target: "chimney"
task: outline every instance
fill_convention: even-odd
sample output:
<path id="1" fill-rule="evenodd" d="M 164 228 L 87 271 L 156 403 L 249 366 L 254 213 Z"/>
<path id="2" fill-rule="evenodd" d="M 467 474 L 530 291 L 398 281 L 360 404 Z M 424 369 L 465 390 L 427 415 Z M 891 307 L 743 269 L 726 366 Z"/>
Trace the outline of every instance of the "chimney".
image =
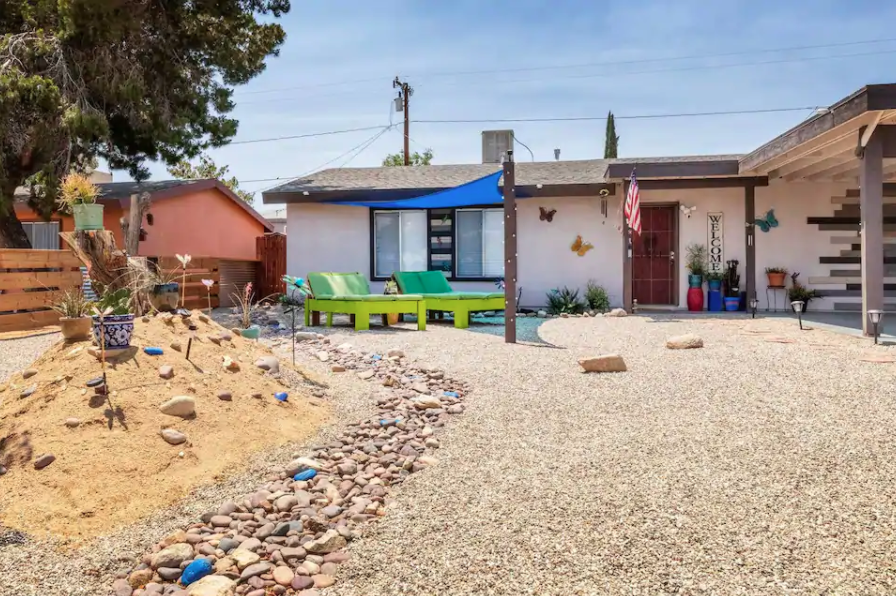
<path id="1" fill-rule="evenodd" d="M 501 164 L 507 152 L 514 150 L 513 137 L 513 130 L 492 130 L 488 131 L 482 131 L 482 164 Z"/>
<path id="2" fill-rule="evenodd" d="M 561 150 L 559 148 L 555 148 L 554 151 L 554 156 L 556 161 L 559 161 L 560 159 Z"/>

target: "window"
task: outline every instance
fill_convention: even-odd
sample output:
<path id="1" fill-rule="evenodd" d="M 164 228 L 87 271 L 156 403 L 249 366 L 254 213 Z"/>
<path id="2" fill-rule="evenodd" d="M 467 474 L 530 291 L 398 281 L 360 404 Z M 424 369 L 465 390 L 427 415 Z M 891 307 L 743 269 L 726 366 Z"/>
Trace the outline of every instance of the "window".
<path id="1" fill-rule="evenodd" d="M 504 253 L 503 210 L 499 209 L 456 210 L 457 266 L 457 278 L 502 277 L 504 272 L 503 261 Z"/>
<path id="2" fill-rule="evenodd" d="M 424 209 L 413 211 L 400 211 L 374 212 L 374 278 L 388 278 L 394 271 L 420 271 L 427 270 L 427 213 Z"/>
<path id="3" fill-rule="evenodd" d="M 58 250 L 60 246 L 59 231 L 59 222 L 23 222 L 23 228 L 30 242 L 32 249 L 49 250 Z"/>

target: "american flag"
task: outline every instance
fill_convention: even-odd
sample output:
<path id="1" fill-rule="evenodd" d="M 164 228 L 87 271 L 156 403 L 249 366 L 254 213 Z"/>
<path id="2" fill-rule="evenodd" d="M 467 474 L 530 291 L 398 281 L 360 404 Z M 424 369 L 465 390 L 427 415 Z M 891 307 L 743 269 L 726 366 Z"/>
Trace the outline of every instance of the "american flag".
<path id="1" fill-rule="evenodd" d="M 636 178 L 635 171 L 633 170 L 629 187 L 625 202 L 624 213 L 629 226 L 635 232 L 640 236 L 641 230 L 640 201 L 638 182 Z"/>

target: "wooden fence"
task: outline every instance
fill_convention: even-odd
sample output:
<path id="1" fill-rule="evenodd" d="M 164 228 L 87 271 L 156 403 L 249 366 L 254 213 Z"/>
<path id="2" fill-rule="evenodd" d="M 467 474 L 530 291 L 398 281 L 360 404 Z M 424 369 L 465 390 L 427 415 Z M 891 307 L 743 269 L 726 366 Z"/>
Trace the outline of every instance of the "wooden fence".
<path id="1" fill-rule="evenodd" d="M 281 279 L 286 273 L 286 236 L 277 232 L 260 236 L 256 240 L 256 257 L 259 262 L 258 271 L 259 296 L 279 295 L 285 293 L 285 285 Z"/>
<path id="2" fill-rule="evenodd" d="M 35 329 L 56 323 L 60 316 L 49 307 L 65 291 L 80 287 L 82 283 L 81 262 L 70 250 L 46 250 L 0 249 L 0 332 Z"/>
<path id="3" fill-rule="evenodd" d="M 211 299 L 212 307 L 218 307 L 220 303 L 219 291 L 220 285 L 219 259 L 211 257 L 193 257 L 188 265 L 186 270 L 185 299 L 185 307 L 189 309 L 208 309 L 208 291 L 202 281 L 204 279 L 210 279 L 215 282 L 211 289 Z M 161 257 L 147 257 L 151 261 L 157 263 L 164 276 L 174 282 L 181 284 L 183 280 L 184 271 L 179 261 L 173 256 L 163 256 Z"/>

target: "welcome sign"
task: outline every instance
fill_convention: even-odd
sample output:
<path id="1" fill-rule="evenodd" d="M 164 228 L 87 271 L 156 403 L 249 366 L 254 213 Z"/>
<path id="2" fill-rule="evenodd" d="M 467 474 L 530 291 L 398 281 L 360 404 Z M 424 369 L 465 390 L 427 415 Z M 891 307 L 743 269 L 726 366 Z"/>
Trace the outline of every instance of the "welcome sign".
<path id="1" fill-rule="evenodd" d="M 724 270 L 724 236 L 723 213 L 707 213 L 707 222 L 708 228 L 707 232 L 708 256 L 708 272 L 713 272 L 722 273 Z"/>

